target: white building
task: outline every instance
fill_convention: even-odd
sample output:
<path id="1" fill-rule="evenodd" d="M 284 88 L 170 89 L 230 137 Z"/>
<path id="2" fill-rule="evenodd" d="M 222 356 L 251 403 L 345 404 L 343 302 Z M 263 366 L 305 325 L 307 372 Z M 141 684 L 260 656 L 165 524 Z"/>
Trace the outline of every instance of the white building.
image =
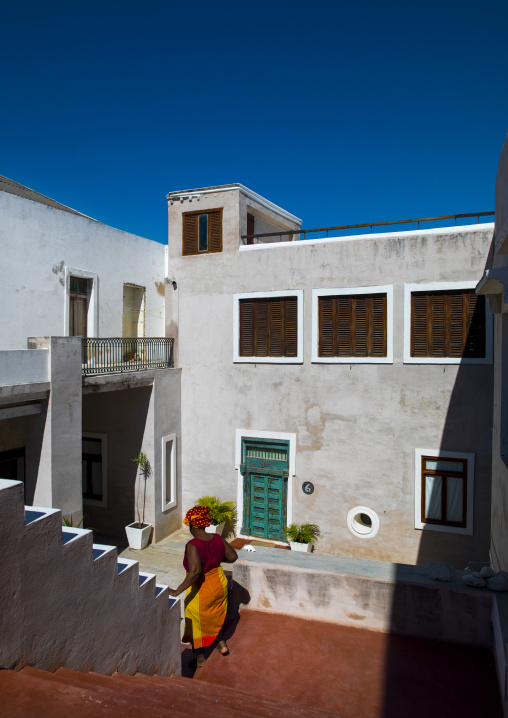
<path id="1" fill-rule="evenodd" d="M 230 185 L 169 193 L 169 250 L 154 242 L 112 229 L 6 180 L 0 187 L 1 242 L 6 272 L 0 389 L 0 461 L 19 477 L 26 459 L 26 501 L 61 507 L 101 532 L 117 536 L 135 517 L 136 466 L 131 460 L 143 449 L 154 469 L 148 487 L 146 519 L 154 524 L 154 541 L 180 527 L 182 514 L 202 493 L 237 500 L 241 535 L 280 540 L 288 522 L 319 523 L 322 532 L 317 551 L 411 563 L 442 558 L 458 565 L 487 559 L 489 546 L 492 403 L 492 321 L 483 302 L 474 293 L 487 257 L 494 226 L 488 224 L 340 237 L 302 240 L 301 220 L 243 186 Z M 152 337 L 161 341 L 150 360 L 144 361 Z M 170 358 L 168 338 L 175 338 L 173 369 Z M 88 345 L 70 335 L 88 334 Z"/>

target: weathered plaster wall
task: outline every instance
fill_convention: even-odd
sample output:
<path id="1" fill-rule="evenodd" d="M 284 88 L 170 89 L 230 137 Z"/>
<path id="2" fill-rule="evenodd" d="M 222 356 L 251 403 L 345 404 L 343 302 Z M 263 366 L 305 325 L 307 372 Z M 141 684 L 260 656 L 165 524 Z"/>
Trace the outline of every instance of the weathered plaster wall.
<path id="1" fill-rule="evenodd" d="M 4 299 L 0 307 L 0 322 L 2 329 L 0 349 L 25 349 L 27 336 L 64 336 L 69 332 L 64 323 L 64 311 L 66 298 L 65 267 L 98 274 L 98 337 L 122 337 L 122 317 L 123 283 L 132 283 L 146 287 L 146 336 L 164 336 L 164 298 L 160 288 L 164 287 L 165 247 L 157 242 L 130 234 L 91 220 L 0 191 L 0 213 L 2 220 L 0 231 L 0 243 L 3 270 L 2 291 Z"/>
<path id="2" fill-rule="evenodd" d="M 234 445 L 236 429 L 297 433 L 296 475 L 292 480 L 293 520 L 319 522 L 323 533 L 317 551 L 411 563 L 443 558 L 462 568 L 465 560 L 487 560 L 490 523 L 490 450 L 492 419 L 492 365 L 411 365 L 403 363 L 404 283 L 477 281 L 481 276 L 492 235 L 492 227 L 468 227 L 283 244 L 239 249 L 236 211 L 231 191 L 224 199 L 224 250 L 221 254 L 181 257 L 181 204 L 170 207 L 169 243 L 170 273 L 178 283 L 179 364 L 182 368 L 183 499 L 184 509 L 203 493 L 220 495 L 224 499 L 237 499 L 237 477 L 234 465 Z M 311 364 L 311 289 L 390 285 L 394 287 L 394 364 Z M 280 290 L 304 290 L 304 364 L 233 364 L 233 297 L 234 293 Z M 414 530 L 414 452 L 417 447 L 476 453 L 474 537 Z M 376 538 L 364 540 L 352 536 L 345 523 L 349 509 L 364 504 L 377 512 L 382 525 Z M 306 497 L 300 487 L 305 479 L 314 482 L 315 493 Z M 220 198 L 210 195 L 200 201 L 218 207 Z"/>
<path id="3" fill-rule="evenodd" d="M 289 553 L 258 547 L 255 555 L 242 557 L 233 567 L 233 581 L 243 589 L 244 602 L 249 609 L 273 612 L 385 632 L 487 647 L 492 645 L 491 617 L 493 598 L 492 592 L 465 587 L 458 581 L 451 585 L 432 581 L 417 567 L 367 561 L 357 561 L 352 564 L 346 559 Z"/>
<path id="4" fill-rule="evenodd" d="M 0 630 L 2 637 L 0 644 L 0 668 L 21 668 L 28 665 L 52 671 L 62 666 L 76 670 L 110 674 L 116 671 L 127 674 L 142 673 L 180 674 L 180 606 L 178 600 L 169 607 L 167 587 L 160 586 L 156 595 L 156 576 L 150 576 L 140 587 L 138 562 L 123 560 L 124 567 L 118 565 L 116 548 L 96 545 L 92 553 L 92 532 L 74 529 L 75 538 L 64 544 L 62 540 L 62 518 L 59 510 L 36 509 L 43 514 L 26 526 L 21 483 L 0 480 L 0 541 L 2 545 L 0 595 Z"/>
<path id="5" fill-rule="evenodd" d="M 0 385 L 7 385 L 28 384 L 48 381 L 49 377 L 48 350 L 44 350 L 22 349 L 23 350 L 0 351 Z"/>

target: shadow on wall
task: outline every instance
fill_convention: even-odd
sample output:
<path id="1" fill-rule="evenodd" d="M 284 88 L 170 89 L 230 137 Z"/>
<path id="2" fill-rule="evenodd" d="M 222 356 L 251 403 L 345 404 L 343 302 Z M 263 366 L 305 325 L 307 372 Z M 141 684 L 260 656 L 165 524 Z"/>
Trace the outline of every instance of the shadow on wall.
<path id="1" fill-rule="evenodd" d="M 141 450 L 147 422 L 152 387 L 140 387 L 83 395 L 83 434 L 94 434 L 106 437 L 107 473 L 105 507 L 84 502 L 84 527 L 91 527 L 101 535 L 121 538 L 125 537 L 125 526 L 137 520 L 135 490 L 137 471 L 137 465 L 132 459 L 138 455 Z M 142 496 L 139 503 L 142 510 Z"/>
<path id="2" fill-rule="evenodd" d="M 426 528 L 422 528 L 417 564 L 423 566 L 432 561 L 446 561 L 461 571 L 470 562 L 488 562 L 490 538 L 492 427 L 493 415 L 493 366 L 460 364 L 448 408 L 439 447 L 417 445 L 417 449 L 448 453 L 449 462 L 439 462 L 443 455 L 423 458 L 431 452 L 417 453 L 415 459 L 415 493 L 419 481 L 424 499 L 414 511 L 426 510 L 427 515 L 457 520 L 467 519 L 468 509 L 473 521 L 473 535 L 461 534 Z M 382 714 L 385 718 L 404 715 L 403 704 L 420 706 L 418 715 L 448 716 L 456 713 L 460 704 L 467 715 L 502 716 L 493 653 L 487 648 L 464 646 L 438 640 L 444 633 L 444 627 L 454 622 L 453 600 L 445 605 L 442 591 L 429 591 L 424 585 L 417 589 L 401 582 L 395 586 L 384 670 L 384 708 Z M 467 469 L 460 454 L 474 454 L 474 507 L 467 492 Z M 397 635 L 409 621 L 416 622 L 431 641 Z M 454 473 L 464 471 L 466 478 L 462 480 Z M 461 496 L 471 502 L 463 506 Z M 460 596 L 455 609 L 461 611 Z M 475 621 L 475 616 L 467 616 L 464 620 Z M 473 571 L 482 568 L 480 564 L 472 567 Z M 457 461 L 452 461 L 454 452 L 458 454 Z M 402 579 L 402 567 L 397 571 Z"/>

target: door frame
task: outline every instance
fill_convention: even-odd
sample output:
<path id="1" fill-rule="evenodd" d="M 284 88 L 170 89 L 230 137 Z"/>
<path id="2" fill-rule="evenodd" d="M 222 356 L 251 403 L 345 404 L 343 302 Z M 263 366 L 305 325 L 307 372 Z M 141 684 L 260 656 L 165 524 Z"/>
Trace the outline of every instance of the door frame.
<path id="1" fill-rule="evenodd" d="M 296 433 L 289 433 L 257 430 L 241 429 L 236 429 L 235 452 L 235 469 L 237 472 L 237 514 L 240 522 L 243 516 L 244 498 L 244 478 L 240 471 L 240 466 L 242 462 L 242 438 L 282 440 L 289 442 L 289 458 L 287 496 L 287 526 L 293 521 L 293 481 L 296 474 Z M 238 534 L 239 537 L 250 538 L 241 534 Z"/>

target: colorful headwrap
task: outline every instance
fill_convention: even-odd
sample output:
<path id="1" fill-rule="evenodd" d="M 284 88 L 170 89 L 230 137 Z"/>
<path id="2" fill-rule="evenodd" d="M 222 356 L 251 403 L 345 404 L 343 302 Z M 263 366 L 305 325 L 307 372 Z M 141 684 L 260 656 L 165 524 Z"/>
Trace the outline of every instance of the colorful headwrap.
<path id="1" fill-rule="evenodd" d="M 211 523 L 209 518 L 209 514 L 210 508 L 207 506 L 195 506 L 187 512 L 183 522 L 186 525 L 191 525 L 197 528 L 204 528 L 209 527 Z"/>

